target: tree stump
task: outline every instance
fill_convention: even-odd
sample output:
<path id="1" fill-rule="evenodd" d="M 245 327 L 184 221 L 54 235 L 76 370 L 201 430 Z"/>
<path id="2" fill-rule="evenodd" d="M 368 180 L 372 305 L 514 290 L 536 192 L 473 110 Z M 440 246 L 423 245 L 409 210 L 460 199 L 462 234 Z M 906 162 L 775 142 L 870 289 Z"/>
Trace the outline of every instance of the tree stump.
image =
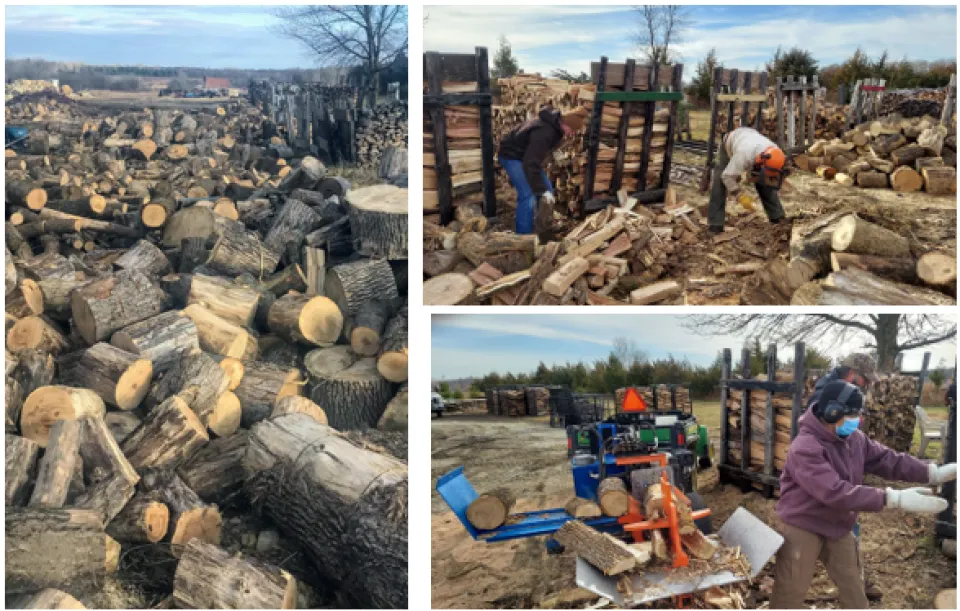
<path id="1" fill-rule="evenodd" d="M 375 359 L 361 359 L 341 371 L 328 375 L 317 372 L 307 364 L 307 368 L 311 375 L 311 398 L 324 409 L 331 426 L 339 430 L 358 429 L 375 427 L 393 394 L 390 382 L 383 378 L 377 369 Z"/>
<path id="2" fill-rule="evenodd" d="M 366 257 L 393 259 L 408 259 L 408 201 L 407 190 L 390 185 L 377 185 L 352 191 L 346 196 L 349 203 L 348 212 L 355 250 Z"/>

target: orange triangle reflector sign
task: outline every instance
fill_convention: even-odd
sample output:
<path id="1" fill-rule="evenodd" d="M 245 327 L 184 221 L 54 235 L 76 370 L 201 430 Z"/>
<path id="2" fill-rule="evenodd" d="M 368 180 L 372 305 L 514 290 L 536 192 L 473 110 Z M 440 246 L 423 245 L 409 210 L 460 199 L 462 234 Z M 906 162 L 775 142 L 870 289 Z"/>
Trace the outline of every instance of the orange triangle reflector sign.
<path id="1" fill-rule="evenodd" d="M 623 412 L 635 412 L 646 411 L 647 407 L 644 401 L 635 388 L 631 387 L 627 389 L 623 404 Z"/>

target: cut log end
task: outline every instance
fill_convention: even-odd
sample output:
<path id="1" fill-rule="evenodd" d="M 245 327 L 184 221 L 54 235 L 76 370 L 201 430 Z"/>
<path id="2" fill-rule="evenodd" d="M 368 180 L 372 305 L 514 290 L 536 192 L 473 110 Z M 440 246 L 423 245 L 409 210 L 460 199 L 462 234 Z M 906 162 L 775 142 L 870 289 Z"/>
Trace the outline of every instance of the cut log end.
<path id="1" fill-rule="evenodd" d="M 386 352 L 377 360 L 377 369 L 384 378 L 392 382 L 399 383 L 406 381 L 408 377 L 408 354 L 406 350 L 395 352 Z"/>
<path id="2" fill-rule="evenodd" d="M 168 216 L 168 212 L 165 206 L 158 203 L 147 203 L 141 210 L 141 220 L 145 226 L 153 229 L 161 227 L 165 224 Z"/>
<path id="3" fill-rule="evenodd" d="M 222 518 L 216 506 L 205 506 L 187 510 L 180 515 L 170 539 L 171 545 L 185 545 L 193 539 L 199 539 L 211 543 L 219 545 L 221 536 Z"/>
<path id="4" fill-rule="evenodd" d="M 231 435 L 237 431 L 240 425 L 242 413 L 242 406 L 237 396 L 232 391 L 227 391 L 220 396 L 213 411 L 210 415 L 207 421 L 207 427 L 219 437 L 225 437 Z"/>
<path id="5" fill-rule="evenodd" d="M 117 383 L 115 397 L 116 405 L 122 410 L 128 411 L 136 408 L 147 394 L 153 374 L 153 363 L 149 360 L 138 358 L 121 376 Z"/>
<path id="6" fill-rule="evenodd" d="M 300 314 L 298 324 L 301 334 L 316 345 L 333 344 L 341 333 L 343 322 L 343 315 L 335 302 L 326 297 L 315 297 L 304 306 Z"/>
<path id="7" fill-rule="evenodd" d="M 232 391 L 236 389 L 240 384 L 244 374 L 244 366 L 241 360 L 233 357 L 225 357 L 219 362 L 220 366 L 226 374 L 229 380 L 228 390 Z"/>

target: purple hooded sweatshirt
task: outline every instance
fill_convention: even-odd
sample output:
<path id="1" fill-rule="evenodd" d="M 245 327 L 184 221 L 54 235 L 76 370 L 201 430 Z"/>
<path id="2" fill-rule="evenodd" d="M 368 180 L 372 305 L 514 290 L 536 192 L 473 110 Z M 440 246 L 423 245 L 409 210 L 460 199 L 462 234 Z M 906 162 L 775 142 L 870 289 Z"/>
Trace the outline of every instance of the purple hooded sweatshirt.
<path id="1" fill-rule="evenodd" d="M 799 419 L 799 433 L 791 443 L 785 466 L 780 478 L 781 497 L 776 507 L 777 514 L 785 523 L 831 539 L 836 539 L 852 531 L 860 511 L 880 512 L 885 504 L 885 490 L 862 485 L 864 473 L 868 473 L 887 479 L 927 484 L 929 477 L 927 465 L 914 457 L 894 451 L 868 438 L 859 430 L 842 440 L 808 409 Z"/>

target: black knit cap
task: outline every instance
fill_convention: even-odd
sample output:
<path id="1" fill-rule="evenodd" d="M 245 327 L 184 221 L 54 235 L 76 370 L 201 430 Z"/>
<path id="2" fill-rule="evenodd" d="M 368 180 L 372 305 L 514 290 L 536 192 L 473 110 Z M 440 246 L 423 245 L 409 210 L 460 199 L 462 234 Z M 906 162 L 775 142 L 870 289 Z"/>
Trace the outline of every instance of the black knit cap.
<path id="1" fill-rule="evenodd" d="M 864 398 L 862 393 L 859 388 L 844 381 L 832 381 L 825 386 L 818 400 L 818 414 L 822 414 L 827 405 L 832 401 L 837 401 L 847 387 L 853 387 L 853 392 L 849 394 L 843 403 L 844 408 L 843 415 L 852 415 L 860 412 L 863 408 Z"/>

